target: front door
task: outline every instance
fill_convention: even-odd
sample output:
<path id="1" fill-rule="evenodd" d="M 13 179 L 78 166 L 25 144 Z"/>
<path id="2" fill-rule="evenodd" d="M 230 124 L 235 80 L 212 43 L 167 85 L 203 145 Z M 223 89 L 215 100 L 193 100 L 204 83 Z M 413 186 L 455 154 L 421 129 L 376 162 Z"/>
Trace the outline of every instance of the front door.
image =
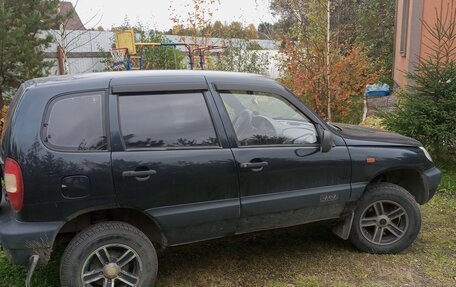
<path id="1" fill-rule="evenodd" d="M 122 146 L 121 150 L 112 152 L 113 175 L 120 204 L 124 206 L 144 210 L 156 220 L 164 232 L 170 245 L 229 235 L 234 233 L 239 217 L 239 190 L 236 166 L 230 148 L 221 143 L 226 136 L 214 122 L 208 104 L 212 99 L 206 91 L 170 92 L 111 95 L 111 115 L 118 116 Z"/>
<path id="2" fill-rule="evenodd" d="M 232 148 L 239 170 L 241 197 L 241 223 L 238 232 L 243 233 L 248 231 L 294 225 L 312 221 L 339 217 L 350 194 L 350 160 L 347 148 L 342 141 L 326 153 L 320 152 L 320 141 L 315 124 L 300 110 L 280 94 L 239 90 L 238 86 L 235 90 L 218 91 L 232 125 L 232 131 L 237 141 L 236 146 Z"/>

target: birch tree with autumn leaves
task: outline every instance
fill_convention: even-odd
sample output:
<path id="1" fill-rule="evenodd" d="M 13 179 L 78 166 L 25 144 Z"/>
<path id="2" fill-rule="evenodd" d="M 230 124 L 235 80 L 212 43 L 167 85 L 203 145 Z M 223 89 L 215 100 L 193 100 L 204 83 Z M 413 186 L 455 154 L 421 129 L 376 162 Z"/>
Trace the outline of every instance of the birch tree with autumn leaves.
<path id="1" fill-rule="evenodd" d="M 375 69 L 368 56 L 367 51 L 360 42 L 348 41 L 352 39 L 341 40 L 338 35 L 343 29 L 330 29 L 330 42 L 327 41 L 328 6 L 329 0 L 302 0 L 286 1 L 278 0 L 272 2 L 276 4 L 276 13 L 291 13 L 299 16 L 289 28 L 287 34 L 282 36 L 283 44 L 281 50 L 282 55 L 280 65 L 283 72 L 282 82 L 326 120 L 359 123 L 361 118 L 363 96 L 366 84 L 375 83 L 379 78 L 379 71 Z M 331 39 L 338 39 L 332 42 Z"/>
<path id="2" fill-rule="evenodd" d="M 208 44 L 226 47 L 221 49 L 216 57 L 211 57 L 210 51 L 204 51 L 205 55 L 205 65 L 204 69 L 211 70 L 217 70 L 239 72 L 246 72 L 262 74 L 267 74 L 269 62 L 268 55 L 255 50 L 257 46 L 261 48 L 256 42 L 250 42 L 250 38 L 257 38 L 258 34 L 255 25 L 251 24 L 245 26 L 240 22 L 234 21 L 229 24 L 223 24 L 219 21 L 213 21 L 214 12 L 218 10 L 220 4 L 220 0 L 188 0 L 184 6 L 187 13 L 180 14 L 175 2 L 171 1 L 169 8 L 171 19 L 174 24 L 171 32 L 175 35 L 189 35 L 191 40 L 190 44 L 192 49 L 198 46 L 206 47 Z M 209 43 L 210 38 L 215 36 L 219 38 L 218 43 Z M 197 57 L 201 56 L 196 53 L 192 54 Z"/>
<path id="3" fill-rule="evenodd" d="M 210 25 L 213 21 L 213 14 L 220 4 L 220 0 L 192 0 L 183 5 L 186 11 L 186 15 L 181 15 L 179 11 L 183 9 L 177 5 L 174 1 L 170 1 L 169 11 L 172 20 L 174 24 L 172 30 L 173 35 L 179 35 L 180 30 L 185 28 L 190 32 L 192 40 L 194 44 L 207 45 L 208 38 L 211 37 L 212 31 L 212 26 Z M 196 39 L 200 36 L 203 40 L 203 43 L 198 43 Z"/>
<path id="4" fill-rule="evenodd" d="M 192 54 L 194 48 L 200 46 L 206 47 L 209 43 L 209 39 L 213 32 L 213 27 L 211 24 L 213 21 L 213 14 L 220 4 L 220 0 L 191 0 L 183 6 L 187 11 L 186 15 L 181 15 L 179 12 L 182 7 L 177 7 L 177 4 L 173 1 L 170 2 L 169 11 L 174 24 L 172 30 L 173 35 L 179 35 L 181 30 L 186 29 L 190 33 Z M 208 59 L 207 66 L 206 68 L 211 66 L 210 59 Z M 203 52 L 207 54 L 207 51 Z"/>

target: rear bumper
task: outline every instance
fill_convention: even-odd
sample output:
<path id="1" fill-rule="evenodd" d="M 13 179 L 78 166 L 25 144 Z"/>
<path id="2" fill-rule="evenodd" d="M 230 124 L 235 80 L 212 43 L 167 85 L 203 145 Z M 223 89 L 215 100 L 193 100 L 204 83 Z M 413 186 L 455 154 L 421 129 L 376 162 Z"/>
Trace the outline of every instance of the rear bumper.
<path id="1" fill-rule="evenodd" d="M 12 263 L 20 265 L 28 265 L 30 256 L 35 254 L 40 256 L 40 264 L 45 264 L 48 262 L 52 248 L 55 236 L 63 222 L 23 222 L 17 221 L 14 217 L 14 211 L 12 211 L 9 204 L 3 199 L 0 205 L 0 244 L 8 259 Z"/>
<path id="2" fill-rule="evenodd" d="M 424 171 L 423 175 L 425 179 L 425 183 L 427 184 L 428 193 L 428 197 L 426 201 L 425 202 L 429 201 L 435 194 L 437 190 L 441 180 L 442 174 L 440 170 L 435 167 L 434 167 Z"/>

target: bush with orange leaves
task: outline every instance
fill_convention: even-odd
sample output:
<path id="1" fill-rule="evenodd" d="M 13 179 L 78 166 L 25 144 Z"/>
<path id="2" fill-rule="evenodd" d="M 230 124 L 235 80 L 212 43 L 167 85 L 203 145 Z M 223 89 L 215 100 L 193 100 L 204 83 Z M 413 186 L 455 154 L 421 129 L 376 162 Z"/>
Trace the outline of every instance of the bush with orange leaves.
<path id="1" fill-rule="evenodd" d="M 379 71 L 375 71 L 374 66 L 370 61 L 364 48 L 356 43 L 349 47 L 334 47 L 330 53 L 329 70 L 328 74 L 326 46 L 324 42 L 309 44 L 302 41 L 296 42 L 287 39 L 281 49 L 282 54 L 281 67 L 283 74 L 281 81 L 321 116 L 328 120 L 328 95 L 330 99 L 331 121 L 336 122 L 361 123 L 363 98 L 366 85 L 377 82 L 379 78 Z"/>
<path id="2" fill-rule="evenodd" d="M 0 135 L 4 134 L 3 133 L 3 129 L 7 115 L 8 108 L 5 104 L 1 109 L 0 114 Z"/>

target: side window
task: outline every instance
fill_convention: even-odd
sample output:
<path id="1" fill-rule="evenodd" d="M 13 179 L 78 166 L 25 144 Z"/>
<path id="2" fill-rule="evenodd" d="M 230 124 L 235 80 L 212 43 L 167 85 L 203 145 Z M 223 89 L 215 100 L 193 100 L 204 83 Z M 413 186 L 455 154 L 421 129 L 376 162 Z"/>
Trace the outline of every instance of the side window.
<path id="1" fill-rule="evenodd" d="M 44 125 L 44 142 L 54 148 L 66 150 L 107 150 L 107 139 L 103 122 L 103 105 L 102 103 L 103 95 L 98 92 L 93 94 L 84 94 L 59 97 L 51 103 Z"/>
<path id="2" fill-rule="evenodd" d="M 119 96 L 119 109 L 120 123 L 124 141 L 127 149 L 144 148 L 181 147 L 198 147 L 219 146 L 216 134 L 204 97 L 203 93 L 180 93 L 178 94 L 167 94 L 133 95 Z"/>
<path id="3" fill-rule="evenodd" d="M 225 91 L 220 93 L 231 120 L 239 142 L 241 146 L 256 145 L 304 144 L 310 144 L 317 143 L 317 133 L 314 124 L 303 114 L 287 101 L 280 96 L 268 93 L 230 91 L 230 92 Z"/>

